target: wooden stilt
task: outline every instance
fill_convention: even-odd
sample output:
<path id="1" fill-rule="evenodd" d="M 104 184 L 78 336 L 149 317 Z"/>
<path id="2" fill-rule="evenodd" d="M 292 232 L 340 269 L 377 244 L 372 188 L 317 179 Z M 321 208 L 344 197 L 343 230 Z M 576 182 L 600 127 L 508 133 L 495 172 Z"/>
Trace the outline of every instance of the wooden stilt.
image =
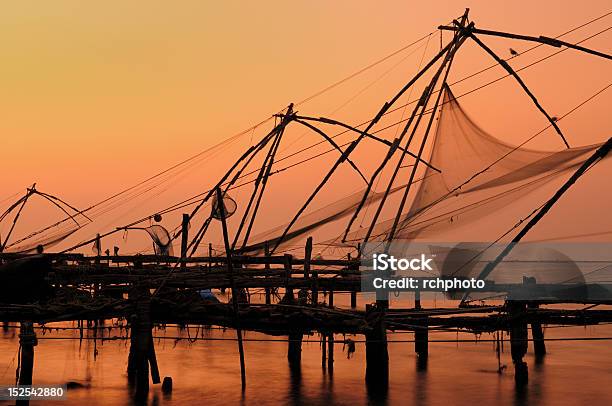
<path id="1" fill-rule="evenodd" d="M 388 381 L 388 354 L 386 330 L 384 324 L 384 309 L 380 309 L 376 306 L 370 305 L 366 305 L 366 316 L 369 326 L 368 330 L 365 334 L 366 346 L 366 384 L 386 384 Z"/>
<path id="2" fill-rule="evenodd" d="M 544 339 L 544 334 L 541 323 L 537 322 L 532 322 L 531 327 L 533 342 L 534 353 L 535 357 L 539 360 L 543 358 L 546 354 L 546 347 Z M 530 304 L 528 307 L 537 309 L 539 305 L 535 304 Z"/>
<path id="3" fill-rule="evenodd" d="M 291 254 L 285 254 L 284 259 L 285 281 L 284 283 L 285 287 L 285 294 L 282 300 L 282 304 L 290 304 L 295 302 L 295 299 L 293 289 L 291 285 L 292 264 L 293 258 Z"/>
<path id="4" fill-rule="evenodd" d="M 225 206 L 223 202 L 223 196 L 220 188 L 217 186 L 216 194 L 219 208 L 225 247 L 226 251 L 228 273 L 230 281 L 232 293 L 232 301 L 235 319 L 238 344 L 240 361 L 242 390 L 246 389 L 246 374 L 243 343 L 242 336 L 242 331 L 240 327 L 239 309 L 238 300 L 238 290 L 235 285 L 232 258 L 232 252 L 229 241 L 229 237 L 227 228 Z"/>
<path id="5" fill-rule="evenodd" d="M 153 384 L 157 384 L 161 383 L 161 379 L 157 362 L 155 349 L 153 337 L 151 329 L 149 331 L 149 336 L 150 342 L 149 346 L 148 359 L 150 367 L 151 373 L 151 377 Z"/>
<path id="6" fill-rule="evenodd" d="M 415 351 L 417 355 L 417 360 L 419 369 L 425 369 L 427 364 L 428 354 L 428 320 L 426 315 L 416 323 L 423 328 L 416 328 L 414 335 L 415 337 Z"/>
<path id="7" fill-rule="evenodd" d="M 334 361 L 334 337 L 333 333 L 330 333 L 328 337 L 328 357 L 327 362 L 328 370 L 331 374 L 333 373 Z"/>
<path id="8" fill-rule="evenodd" d="M 325 369 L 326 367 L 326 358 L 327 360 L 326 351 L 326 335 L 325 333 L 321 333 L 321 341 L 322 361 L 322 368 Z"/>
<path id="9" fill-rule="evenodd" d="M 266 287 L 265 290 L 265 303 L 267 304 L 271 304 L 271 288 Z M 266 258 L 270 258 L 269 245 L 267 241 L 266 242 L 264 248 L 264 253 Z M 268 271 L 270 270 L 270 265 L 267 260 L 264 266 L 265 270 Z"/>
<path id="10" fill-rule="evenodd" d="M 183 261 L 187 258 L 188 244 L 188 233 L 190 217 L 189 214 L 184 213 L 182 216 L 181 235 L 181 259 L 182 261 L 180 266 L 184 269 L 186 266 L 186 261 Z"/>
<path id="11" fill-rule="evenodd" d="M 134 342 L 135 346 L 134 351 L 135 381 L 135 400 L 140 401 L 147 400 L 149 388 L 149 358 L 151 342 L 150 298 L 150 294 L 147 288 L 140 287 L 136 287 L 136 310 L 135 325 L 132 332 L 136 336 Z"/>
<path id="12" fill-rule="evenodd" d="M 288 339 L 288 351 L 287 355 L 289 362 L 295 364 L 299 364 L 301 361 L 302 346 L 303 334 L 300 332 L 294 332 L 289 334 Z"/>
<path id="13" fill-rule="evenodd" d="M 525 303 L 510 301 L 507 303 L 509 315 L 511 319 L 510 337 L 511 345 L 511 354 L 515 369 L 515 382 L 517 386 L 523 386 L 527 384 L 528 380 L 528 368 L 523 359 L 527 352 L 528 342 L 528 333 L 527 324 L 525 321 L 525 311 L 526 307 Z"/>
<path id="14" fill-rule="evenodd" d="M 34 361 L 34 348 L 37 344 L 37 339 L 34 331 L 32 322 L 21 322 L 20 327 L 19 340 L 21 349 L 20 360 L 20 366 L 18 384 L 21 385 L 32 385 L 32 380 Z M 29 400 L 17 400 L 15 405 L 29 405 Z"/>

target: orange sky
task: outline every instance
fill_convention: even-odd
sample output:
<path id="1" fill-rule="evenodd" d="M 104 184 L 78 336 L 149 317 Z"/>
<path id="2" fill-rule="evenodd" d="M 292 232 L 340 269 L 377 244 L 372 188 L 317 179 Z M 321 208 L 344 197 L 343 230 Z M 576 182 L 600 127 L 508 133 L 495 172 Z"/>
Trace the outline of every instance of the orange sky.
<path id="1" fill-rule="evenodd" d="M 498 2 L 485 1 L 383 2 L 335 1 L 263 2 L 142 1 L 93 3 L 76 1 L 6 3 L 0 16 L 0 76 L 1 152 L 4 171 L 0 201 L 36 181 L 40 189 L 61 196 L 82 208 L 229 137 L 292 102 L 297 101 L 435 29 L 470 7 L 470 17 L 480 27 L 536 35 L 555 36 L 610 10 L 610 1 L 573 2 L 569 1 Z M 552 115 L 560 115 L 611 81 L 612 65 L 607 61 L 569 51 L 520 74 Z M 477 116 L 479 125 L 511 142 L 519 142 L 547 124 L 514 83 L 508 80 L 461 100 L 467 110 Z M 612 119 L 609 113 L 612 89 L 562 123 L 571 145 L 583 145 L 607 139 L 611 135 Z M 370 117 L 415 71 L 423 50 L 415 52 L 388 80 L 333 116 L 355 124 Z M 326 116 L 375 76 L 366 76 L 359 86 L 347 87 L 303 106 L 302 112 Z M 458 79 L 491 63 L 489 58 L 469 44 L 455 63 L 451 78 Z M 160 202 L 160 207 L 202 190 L 209 172 L 203 172 L 175 187 Z M 575 42 L 612 25 L 612 15 L 563 39 Z M 522 51 L 532 44 L 484 38 L 501 56 L 508 57 L 509 46 Z M 459 94 L 503 73 L 495 70 L 452 88 Z M 583 45 L 611 53 L 612 30 Z M 545 47 L 515 63 L 519 67 L 556 50 Z M 550 131 L 540 146 L 560 150 L 561 144 Z M 426 55 L 431 56 L 439 46 L 439 36 L 434 34 Z M 237 156 L 249 142 L 231 147 L 227 157 Z M 146 213 L 144 209 L 125 214 L 124 220 Z M 310 172 L 297 169 L 297 177 Z"/>

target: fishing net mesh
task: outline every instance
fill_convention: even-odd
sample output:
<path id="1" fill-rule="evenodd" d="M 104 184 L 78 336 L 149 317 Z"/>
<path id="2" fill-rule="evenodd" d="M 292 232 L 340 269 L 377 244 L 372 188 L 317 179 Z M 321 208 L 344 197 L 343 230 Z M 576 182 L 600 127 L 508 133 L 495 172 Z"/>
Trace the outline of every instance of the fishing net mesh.
<path id="1" fill-rule="evenodd" d="M 432 238 L 450 227 L 457 227 L 485 217 L 577 167 L 602 144 L 597 144 L 558 151 L 542 151 L 511 145 L 484 131 L 465 112 L 449 89 L 445 87 L 444 102 L 440 111 L 437 127 L 431 143 L 431 155 L 427 161 L 441 173 L 427 166 L 414 185 L 411 203 L 400 217 L 394 239 Z M 327 223 L 348 217 L 356 208 L 365 190 L 356 193 L 302 216 L 292 227 L 280 246 L 280 251 L 292 241 Z M 286 224 L 254 236 L 252 248 L 260 248 L 264 240 L 274 244 L 287 226 Z M 373 229 L 370 240 L 386 240 L 395 218 L 389 218 L 378 222 Z M 363 240 L 368 230 L 365 226 L 349 233 L 346 242 L 352 245 Z M 364 206 L 377 206 L 382 196 L 382 192 L 371 192 Z M 406 186 L 407 179 L 397 179 L 398 186 L 391 187 L 391 194 L 403 191 Z M 329 244 L 338 244 L 340 237 L 325 242 Z"/>

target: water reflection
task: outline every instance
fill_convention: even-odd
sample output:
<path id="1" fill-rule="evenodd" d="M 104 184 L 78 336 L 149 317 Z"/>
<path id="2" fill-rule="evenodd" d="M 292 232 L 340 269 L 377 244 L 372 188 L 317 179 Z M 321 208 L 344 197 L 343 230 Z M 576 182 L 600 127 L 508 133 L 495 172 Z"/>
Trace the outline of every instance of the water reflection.
<path id="1" fill-rule="evenodd" d="M 536 360 L 531 344 L 526 360 L 529 368 L 529 384 L 519 389 L 514 384 L 513 367 L 497 373 L 498 364 L 495 346 L 486 342 L 454 343 L 432 341 L 438 338 L 454 338 L 455 334 L 430 336 L 429 357 L 419 357 L 411 344 L 392 342 L 406 337 L 389 334 L 389 376 L 380 375 L 365 381 L 366 355 L 362 337 L 355 335 L 355 352 L 348 358 L 340 337 L 335 337 L 333 371 L 329 369 L 329 342 L 325 344 L 327 359 L 322 363 L 322 348 L 316 336 L 304 336 L 299 357 L 288 358 L 289 346 L 286 341 L 264 341 L 268 336 L 252 332 L 246 333 L 247 389 L 241 394 L 239 361 L 233 331 L 218 329 L 199 330 L 195 341 L 195 328 L 181 330 L 169 327 L 154 331 L 159 366 L 162 377 L 172 377 L 175 389 L 170 393 L 162 392 L 160 385 L 152 385 L 146 404 L 159 406 L 210 403 L 255 405 L 280 404 L 305 405 L 358 404 L 386 405 L 390 404 L 443 405 L 461 402 L 507 405 L 546 404 L 567 405 L 584 404 L 610 398 L 608 383 L 612 369 L 612 348 L 604 341 L 575 342 L 571 341 L 552 341 L 548 343 L 549 356 Z M 34 383 L 45 384 L 72 382 L 67 405 L 134 405 L 126 374 L 129 340 L 118 339 L 126 336 L 126 331 L 118 328 L 109 329 L 109 324 L 94 331 L 85 327 L 82 339 L 77 325 L 71 330 L 37 332 L 39 343 L 35 350 Z M 13 384 L 17 360 L 18 339 L 16 329 L 3 325 L 0 344 L 0 384 Z M 611 325 L 587 329 L 579 328 L 547 330 L 547 337 L 612 336 Z M 508 344 L 501 355 L 502 363 L 512 365 Z"/>

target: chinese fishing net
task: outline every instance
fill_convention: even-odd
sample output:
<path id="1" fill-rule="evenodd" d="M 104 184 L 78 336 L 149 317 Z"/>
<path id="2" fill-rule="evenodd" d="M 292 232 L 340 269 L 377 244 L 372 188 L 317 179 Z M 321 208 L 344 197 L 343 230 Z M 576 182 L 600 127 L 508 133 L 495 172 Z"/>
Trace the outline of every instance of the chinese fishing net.
<path id="1" fill-rule="evenodd" d="M 467 115 L 449 89 L 446 88 L 436 130 L 432 140 L 430 156 L 428 162 L 441 173 L 425 166 L 413 188 L 411 204 L 400 216 L 394 239 L 432 238 L 451 227 L 457 227 L 485 217 L 576 168 L 586 160 L 601 144 L 567 149 L 560 151 L 541 151 L 511 145 L 484 131 Z M 330 222 L 337 222 L 339 231 L 347 224 L 339 221 L 348 217 L 357 207 L 365 191 L 361 191 L 302 216 L 291 228 L 279 246 L 278 252 L 294 241 Z M 276 243 L 288 224 L 285 224 L 257 235 L 252 239 L 253 243 L 248 249 L 259 250 L 266 241 L 272 245 Z M 395 218 L 389 218 L 375 224 L 370 240 L 386 241 Z M 346 243 L 353 246 L 364 239 L 367 228 L 361 228 L 348 233 Z M 371 206 L 375 208 L 382 198 L 382 192 L 370 192 L 364 207 Z M 402 191 L 406 186 L 406 179 L 398 179 L 399 185 L 390 188 L 390 195 Z M 326 243 L 336 244 L 342 239 L 336 238 Z"/>

